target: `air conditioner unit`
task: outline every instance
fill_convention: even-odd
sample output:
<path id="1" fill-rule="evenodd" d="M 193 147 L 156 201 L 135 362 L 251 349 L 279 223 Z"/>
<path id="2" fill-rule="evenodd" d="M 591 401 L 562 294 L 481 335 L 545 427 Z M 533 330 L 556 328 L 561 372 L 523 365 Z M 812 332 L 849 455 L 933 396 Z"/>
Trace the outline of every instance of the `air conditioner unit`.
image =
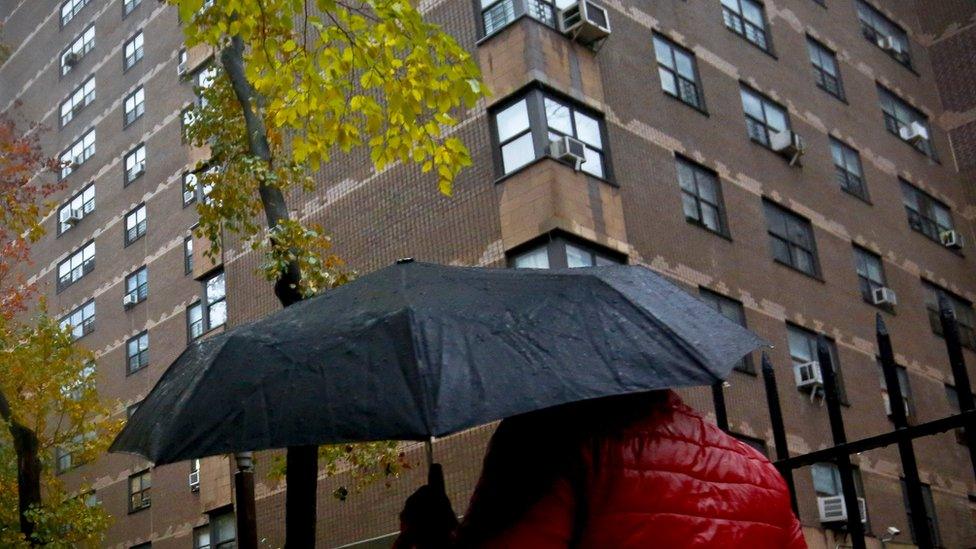
<path id="1" fill-rule="evenodd" d="M 550 155 L 558 160 L 572 162 L 576 170 L 580 169 L 581 164 L 585 162 L 585 146 L 583 142 L 574 138 L 567 136 L 563 136 L 551 142 L 550 147 Z"/>
<path id="2" fill-rule="evenodd" d="M 73 114 L 76 114 L 82 110 L 86 105 L 84 102 L 80 102 L 73 105 L 72 110 Z"/>
<path id="3" fill-rule="evenodd" d="M 123 300 L 123 306 L 127 309 L 132 307 L 138 304 L 138 298 L 137 291 L 133 291 L 124 295 Z"/>
<path id="4" fill-rule="evenodd" d="M 64 208 L 59 212 L 59 220 L 61 224 L 74 225 L 82 219 L 83 213 L 80 209 Z"/>
<path id="5" fill-rule="evenodd" d="M 888 417 L 892 415 L 891 401 L 889 396 L 887 392 L 882 393 L 883 399 L 885 412 Z M 910 416 L 910 410 L 909 405 L 907 400 L 903 398 L 903 405 L 906 417 Z"/>
<path id="6" fill-rule="evenodd" d="M 879 287 L 873 289 L 871 293 L 873 305 L 888 305 L 893 306 L 897 304 L 897 300 L 895 292 L 891 289 L 887 287 Z"/>
<path id="7" fill-rule="evenodd" d="M 805 149 L 805 145 L 802 137 L 790 130 L 785 130 L 771 135 L 770 142 L 770 147 L 775 151 L 786 157 L 792 158 L 791 164 L 802 155 Z"/>
<path id="8" fill-rule="evenodd" d="M 200 481 L 199 470 L 189 472 L 188 479 L 188 484 L 192 492 L 193 491 L 198 491 L 200 487 Z"/>
<path id="9" fill-rule="evenodd" d="M 818 506 L 820 522 L 824 523 L 845 522 L 849 519 L 843 495 L 818 497 Z M 867 522 L 867 516 L 866 503 L 864 498 L 857 497 L 858 505 L 862 524 Z"/>
<path id="10" fill-rule="evenodd" d="M 579 0 L 574 4 L 558 12 L 558 23 L 560 32 L 571 35 L 573 39 L 583 44 L 588 45 L 605 38 L 611 34 L 608 13 L 606 9 L 588 0 Z"/>
<path id="11" fill-rule="evenodd" d="M 82 165 L 84 161 L 84 157 L 80 155 L 73 157 L 71 163 L 72 161 L 72 168 L 76 168 Z"/>
<path id="12" fill-rule="evenodd" d="M 795 382 L 798 389 L 805 390 L 815 390 L 823 386 L 823 379 L 819 361 L 811 361 L 805 363 L 794 365 Z"/>
<path id="13" fill-rule="evenodd" d="M 914 144 L 924 140 L 926 141 L 930 138 L 926 126 L 918 122 L 913 122 L 909 125 L 900 127 L 899 134 L 902 140 Z"/>
<path id="14" fill-rule="evenodd" d="M 876 44 L 883 50 L 891 52 L 898 51 L 898 46 L 897 42 L 890 37 L 881 34 L 877 34 L 875 38 Z"/>
<path id="15" fill-rule="evenodd" d="M 942 245 L 950 249 L 961 249 L 963 246 L 963 240 L 961 235 L 956 230 L 949 230 L 945 231 L 941 231 L 939 235 Z"/>
<path id="16" fill-rule="evenodd" d="M 145 173 L 145 164 L 141 164 L 136 166 L 134 170 L 132 171 L 130 179 L 133 179 L 142 175 Z"/>
<path id="17" fill-rule="evenodd" d="M 63 64 L 69 67 L 75 66 L 80 60 L 80 55 L 76 52 L 71 51 L 65 54 L 63 58 Z"/>

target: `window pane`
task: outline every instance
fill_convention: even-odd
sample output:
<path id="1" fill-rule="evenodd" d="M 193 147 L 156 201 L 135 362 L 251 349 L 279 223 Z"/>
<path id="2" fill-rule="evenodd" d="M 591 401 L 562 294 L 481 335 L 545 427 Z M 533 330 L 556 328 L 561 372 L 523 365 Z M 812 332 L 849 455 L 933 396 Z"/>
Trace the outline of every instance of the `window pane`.
<path id="1" fill-rule="evenodd" d="M 500 142 L 506 141 L 515 135 L 529 128 L 529 121 L 527 111 L 526 102 L 524 99 L 501 111 L 496 116 L 496 121 Z"/>
<path id="2" fill-rule="evenodd" d="M 662 84 L 662 89 L 673 95 L 677 95 L 678 93 L 674 75 L 668 70 L 659 67 L 659 73 Z"/>
<path id="3" fill-rule="evenodd" d="M 764 118 L 762 104 L 761 100 L 756 96 L 743 88 L 741 95 L 745 112 L 754 118 L 755 118 L 763 122 Z"/>
<path id="4" fill-rule="evenodd" d="M 680 51 L 675 51 L 675 59 L 678 73 L 686 78 L 693 81 L 695 78 L 692 60 L 689 56 Z"/>
<path id="5" fill-rule="evenodd" d="M 535 153 L 531 133 L 522 136 L 516 139 L 502 147 L 503 170 L 507 174 L 531 162 L 535 159 Z"/>
<path id="6" fill-rule="evenodd" d="M 539 248 L 525 253 L 518 256 L 514 259 L 514 268 L 547 269 L 550 267 L 548 255 L 548 251 L 546 245 Z"/>
<path id="7" fill-rule="evenodd" d="M 569 268 L 588 267 L 593 265 L 591 253 L 587 251 L 570 244 L 566 244 L 566 250 L 567 264 Z"/>
<path id="8" fill-rule="evenodd" d="M 208 320 L 210 328 L 215 328 L 222 325 L 226 322 L 226 301 L 221 301 L 209 306 L 208 312 L 209 316 Z"/>
<path id="9" fill-rule="evenodd" d="M 659 63 L 673 69 L 673 65 L 671 57 L 671 46 L 656 36 L 653 39 L 656 59 Z"/>
<path id="10" fill-rule="evenodd" d="M 585 147 L 585 162 L 582 164 L 581 169 L 586 172 L 597 177 L 604 177 L 604 172 L 602 162 L 602 155 L 589 147 Z"/>
<path id="11" fill-rule="evenodd" d="M 602 150 L 602 141 L 600 133 L 600 127 L 598 121 L 582 113 L 576 112 L 574 113 L 577 130 L 577 138 L 584 142 L 597 148 Z"/>
<path id="12" fill-rule="evenodd" d="M 544 100 L 548 127 L 552 129 L 567 135 L 573 135 L 572 124 L 570 116 L 571 112 L 568 107 L 546 97 Z"/>
<path id="13" fill-rule="evenodd" d="M 766 103 L 766 107 L 765 109 L 767 125 L 773 130 L 780 131 L 787 129 L 787 123 L 785 113 L 778 108 Z"/>

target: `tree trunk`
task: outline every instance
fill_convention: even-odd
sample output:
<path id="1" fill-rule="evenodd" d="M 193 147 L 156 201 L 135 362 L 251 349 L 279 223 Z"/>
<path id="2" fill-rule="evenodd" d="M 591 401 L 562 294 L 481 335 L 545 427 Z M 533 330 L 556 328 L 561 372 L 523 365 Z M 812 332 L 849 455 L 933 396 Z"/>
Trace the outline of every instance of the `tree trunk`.
<path id="1" fill-rule="evenodd" d="M 305 446 L 287 449 L 286 490 L 286 547 L 297 548 L 314 548 L 315 538 L 317 479 L 317 446 Z M 222 64 L 230 80 L 245 120 L 249 150 L 251 154 L 265 161 L 270 168 L 274 163 L 262 114 L 254 109 L 255 104 L 260 106 L 263 102 L 246 78 L 243 56 L 244 46 L 242 39 L 236 35 L 220 54 Z M 289 219 L 289 212 L 281 189 L 261 184 L 258 189 L 269 228 L 275 228 L 281 221 Z M 282 277 L 275 282 L 274 291 L 282 306 L 287 307 L 301 300 L 302 296 L 299 290 L 301 275 L 298 265 L 292 261 Z M 247 512 L 254 514 L 254 500 L 240 502 L 251 507 Z"/>
<path id="2" fill-rule="evenodd" d="M 27 512 L 32 506 L 39 506 L 41 502 L 41 465 L 39 457 L 39 444 L 36 434 L 13 418 L 9 403 L 4 393 L 0 390 L 0 417 L 8 424 L 17 457 L 19 513 L 20 517 L 20 531 L 31 545 L 35 545 L 33 537 L 35 525 L 28 517 Z"/>

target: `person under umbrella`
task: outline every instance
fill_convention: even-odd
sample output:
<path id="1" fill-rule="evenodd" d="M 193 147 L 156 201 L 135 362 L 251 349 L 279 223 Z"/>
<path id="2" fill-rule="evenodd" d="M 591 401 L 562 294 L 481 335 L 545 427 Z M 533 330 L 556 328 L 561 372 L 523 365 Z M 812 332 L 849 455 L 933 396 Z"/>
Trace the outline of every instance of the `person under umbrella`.
<path id="1" fill-rule="evenodd" d="M 725 433 L 683 403 L 673 391 L 656 391 L 584 401 L 528 413 L 502 420 L 489 444 L 481 476 L 460 527 L 438 519 L 452 513 L 440 480 L 422 487 L 409 498 L 401 515 L 402 533 L 394 547 L 399 549 L 490 548 L 520 549 L 681 547 L 685 548 L 732 547 L 805 549 L 806 545 L 799 522 L 791 509 L 787 485 L 772 464 L 757 451 Z"/>

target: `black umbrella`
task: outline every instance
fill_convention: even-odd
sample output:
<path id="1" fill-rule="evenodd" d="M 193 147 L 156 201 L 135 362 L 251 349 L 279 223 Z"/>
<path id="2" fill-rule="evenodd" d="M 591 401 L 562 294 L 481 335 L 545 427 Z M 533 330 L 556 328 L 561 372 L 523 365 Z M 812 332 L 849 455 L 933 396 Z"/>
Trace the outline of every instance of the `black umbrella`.
<path id="1" fill-rule="evenodd" d="M 190 345 L 168 369 L 114 441 L 110 451 L 136 453 L 160 464 L 231 452 L 370 440 L 427 440 L 517 414 L 579 400 L 647 390 L 711 384 L 727 376 L 735 363 L 764 341 L 653 272 L 637 265 L 560 270 L 526 270 L 458 267 L 402 262 L 223 334 Z"/>

